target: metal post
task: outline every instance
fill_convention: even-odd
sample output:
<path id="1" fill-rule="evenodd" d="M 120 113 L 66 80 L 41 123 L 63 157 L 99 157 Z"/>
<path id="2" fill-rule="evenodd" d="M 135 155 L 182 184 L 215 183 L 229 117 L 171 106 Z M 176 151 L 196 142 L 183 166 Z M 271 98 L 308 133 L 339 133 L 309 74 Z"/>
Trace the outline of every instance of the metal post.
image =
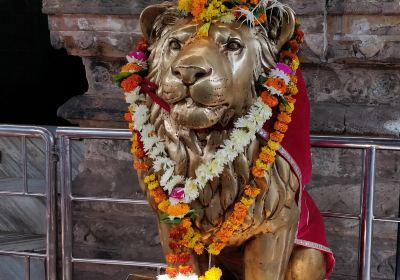
<path id="1" fill-rule="evenodd" d="M 45 164 L 46 180 L 46 189 L 47 207 L 46 211 L 47 227 L 46 241 L 47 249 L 46 253 L 47 257 L 46 261 L 47 273 L 47 280 L 56 280 L 57 278 L 57 217 L 57 195 L 56 172 L 56 159 L 54 154 L 55 144 L 54 136 L 50 132 L 46 130 L 43 138 L 45 142 L 45 148 L 46 160 Z"/>
<path id="2" fill-rule="evenodd" d="M 397 228 L 397 241 L 396 258 L 396 267 L 395 278 L 396 280 L 400 280 L 400 223 L 398 223 Z M 399 211 L 398 214 L 400 219 L 400 201 L 399 202 Z M 400 198 L 398 199 L 400 200 Z"/>
<path id="3" fill-rule="evenodd" d="M 359 280 L 371 280 L 371 258 L 372 242 L 373 210 L 374 191 L 375 169 L 376 147 L 371 147 L 363 151 L 363 177 L 361 199 L 361 210 L 360 229 L 359 252 Z"/>
<path id="4" fill-rule="evenodd" d="M 25 256 L 24 259 L 24 280 L 30 280 L 30 258 L 29 256 Z"/>
<path id="5" fill-rule="evenodd" d="M 62 136 L 60 139 L 60 155 L 61 159 L 60 163 L 61 177 L 61 194 L 62 192 L 61 207 L 62 231 L 61 230 L 62 252 L 62 280 L 72 280 L 72 244 L 71 201 L 71 168 L 70 145 L 70 141 L 68 137 Z"/>
<path id="6" fill-rule="evenodd" d="M 24 194 L 27 194 L 28 192 L 28 188 L 27 169 L 27 151 L 26 136 L 21 136 L 21 161 L 22 165 L 23 181 L 23 190 Z"/>

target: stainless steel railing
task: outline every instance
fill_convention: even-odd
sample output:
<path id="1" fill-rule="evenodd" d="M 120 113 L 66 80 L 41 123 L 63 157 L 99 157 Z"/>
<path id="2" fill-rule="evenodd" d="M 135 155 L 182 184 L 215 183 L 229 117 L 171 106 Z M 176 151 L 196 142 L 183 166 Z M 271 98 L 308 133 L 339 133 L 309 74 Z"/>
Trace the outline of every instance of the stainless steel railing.
<path id="1" fill-rule="evenodd" d="M 30 252 L 25 252 L 6 250 L 0 250 L 0 255 L 16 256 L 20 256 L 24 257 L 24 280 L 30 280 L 30 261 L 31 257 L 45 259 L 46 265 L 46 280 L 56 280 L 57 273 L 56 272 L 56 207 L 57 203 L 56 198 L 55 172 L 54 143 L 54 136 L 47 130 L 40 127 L 16 126 L 0 125 L 0 137 L 10 136 L 21 138 L 21 144 L 23 187 L 23 192 L 5 191 L 1 191 L 0 196 L 11 196 L 44 197 L 46 200 L 46 254 Z M 27 170 L 27 145 L 26 138 L 40 138 L 44 141 L 45 151 L 45 180 L 46 184 L 44 193 L 32 193 L 28 191 Z"/>
<path id="2" fill-rule="evenodd" d="M 62 280 L 72 280 L 72 263 L 105 264 L 138 267 L 150 267 L 155 268 L 159 271 L 166 265 L 162 263 L 140 262 L 133 261 L 75 258 L 72 253 L 72 236 L 71 205 L 73 201 L 93 201 L 111 203 L 124 203 L 140 205 L 146 205 L 147 201 L 139 200 L 73 196 L 71 189 L 71 170 L 72 166 L 71 159 L 71 145 L 70 140 L 79 139 L 96 139 L 127 140 L 131 138 L 130 130 L 118 129 L 59 128 L 58 128 L 56 133 L 60 158 L 61 198 L 61 222 Z M 400 140 L 379 138 L 328 136 L 312 136 L 312 146 L 318 148 L 363 149 L 362 160 L 363 167 L 361 203 L 359 215 L 352 215 L 343 213 L 323 212 L 324 217 L 343 219 L 356 219 L 360 221 L 359 249 L 359 280 L 371 280 L 371 272 L 372 228 L 374 221 L 389 222 L 400 224 L 400 218 L 382 217 L 375 217 L 373 212 L 375 177 L 376 150 L 395 150 L 400 151 Z M 48 280 L 55 280 L 55 264 L 56 259 L 55 250 L 56 243 L 55 236 L 55 195 L 53 154 L 54 144 L 54 139 L 50 132 L 42 128 L 34 127 L 28 127 L 0 126 L 0 136 L 42 137 L 46 144 L 46 177 L 48 181 L 46 197 L 48 201 L 48 209 L 47 216 L 48 222 L 47 237 L 47 255 L 34 254 L 35 257 L 40 256 L 47 259 L 48 273 Z M 30 256 L 33 254 L 21 252 L 4 252 L 0 253 Z M 28 194 L 24 184 L 24 191 L 17 195 L 40 195 L 38 194 Z M 16 193 L 7 193 L 1 192 L 5 195 L 16 195 Z"/>

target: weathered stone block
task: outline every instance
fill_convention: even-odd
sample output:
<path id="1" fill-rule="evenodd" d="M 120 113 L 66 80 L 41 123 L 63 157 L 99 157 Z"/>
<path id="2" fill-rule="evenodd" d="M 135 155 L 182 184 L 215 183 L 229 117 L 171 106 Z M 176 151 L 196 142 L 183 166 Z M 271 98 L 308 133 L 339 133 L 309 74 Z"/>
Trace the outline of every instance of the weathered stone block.
<path id="1" fill-rule="evenodd" d="M 325 102 L 347 104 L 380 105 L 396 105 L 400 104 L 400 100 L 395 93 L 400 91 L 400 71 L 396 68 L 377 68 L 350 66 L 346 66 L 331 63 L 319 66 L 305 65 L 303 70 L 310 100 L 315 103 Z"/>
<path id="2" fill-rule="evenodd" d="M 327 3 L 328 12 L 334 14 L 400 14 L 400 4 L 399 0 L 390 0 L 386 1 L 376 0 L 328 0 Z"/>
<path id="3" fill-rule="evenodd" d="M 160 3 L 164 1 L 158 0 L 88 0 L 84 1 L 78 0 L 43 0 L 43 12 L 47 14 L 108 14 L 135 15 L 139 14 L 145 7 L 151 4 Z"/>
<path id="4" fill-rule="evenodd" d="M 325 1 L 323 0 L 306 0 L 299 2 L 301 1 L 291 0 L 283 0 L 282 2 L 289 5 L 289 6 L 293 8 L 297 15 L 302 15 L 319 14 L 323 14 L 326 8 L 325 7 Z"/>

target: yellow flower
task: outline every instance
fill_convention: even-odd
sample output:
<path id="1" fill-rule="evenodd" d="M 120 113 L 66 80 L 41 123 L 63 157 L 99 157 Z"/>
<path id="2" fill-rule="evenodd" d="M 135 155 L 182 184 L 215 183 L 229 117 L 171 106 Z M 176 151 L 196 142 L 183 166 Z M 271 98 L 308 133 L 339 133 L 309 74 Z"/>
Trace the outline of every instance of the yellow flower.
<path id="1" fill-rule="evenodd" d="M 279 143 L 275 142 L 276 141 L 269 140 L 267 144 L 269 148 L 275 151 L 277 151 L 278 150 L 280 146 Z"/>
<path id="2" fill-rule="evenodd" d="M 242 197 L 241 200 L 242 203 L 248 208 L 254 203 L 254 199 L 252 198 L 248 198 Z"/>
<path id="3" fill-rule="evenodd" d="M 262 152 L 274 157 L 275 155 L 276 157 L 276 151 L 275 151 L 271 149 L 267 146 L 263 146 L 265 147 L 262 147 Z"/>
<path id="4" fill-rule="evenodd" d="M 289 113 L 289 114 L 293 112 L 294 110 L 294 104 L 292 103 L 288 103 L 286 104 L 281 104 L 280 107 L 280 111 L 283 111 Z"/>
<path id="5" fill-rule="evenodd" d="M 152 181 L 154 182 L 150 182 L 147 186 L 149 190 L 153 190 L 160 186 L 158 181 Z"/>
<path id="6" fill-rule="evenodd" d="M 149 183 L 154 181 L 156 177 L 155 178 L 155 174 L 150 174 L 152 175 L 149 175 L 144 178 L 144 182 L 145 184 L 149 184 Z"/>
<path id="7" fill-rule="evenodd" d="M 161 210 L 163 212 L 167 212 L 168 208 L 170 205 L 170 204 L 169 200 L 165 200 L 161 202 L 158 206 L 159 210 Z"/>
<path id="8" fill-rule="evenodd" d="M 221 269 L 216 267 L 213 267 L 206 271 L 205 275 L 200 277 L 199 280 L 220 280 L 221 276 L 222 278 L 222 273 Z"/>
<path id="9" fill-rule="evenodd" d="M 256 161 L 256 167 L 260 168 L 267 171 L 268 169 L 269 171 L 269 165 L 263 162 L 259 159 Z"/>
<path id="10" fill-rule="evenodd" d="M 185 12 L 190 12 L 191 8 L 191 4 L 192 0 L 179 0 L 178 3 L 178 9 Z"/>

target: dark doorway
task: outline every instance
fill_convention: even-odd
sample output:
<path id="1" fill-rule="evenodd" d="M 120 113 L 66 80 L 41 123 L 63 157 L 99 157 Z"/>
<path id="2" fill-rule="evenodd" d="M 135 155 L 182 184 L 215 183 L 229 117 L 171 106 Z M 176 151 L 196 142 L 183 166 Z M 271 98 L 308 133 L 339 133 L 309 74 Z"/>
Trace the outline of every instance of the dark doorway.
<path id="1" fill-rule="evenodd" d="M 80 57 L 68 56 L 65 50 L 54 50 L 50 44 L 50 37 L 47 20 L 47 16 L 41 13 L 42 0 L 0 0 L 0 59 L 1 63 L 0 72 L 0 123 L 46 125 L 69 125 L 67 121 L 57 117 L 57 108 L 73 96 L 83 94 L 87 89 L 87 85 L 84 67 Z"/>

